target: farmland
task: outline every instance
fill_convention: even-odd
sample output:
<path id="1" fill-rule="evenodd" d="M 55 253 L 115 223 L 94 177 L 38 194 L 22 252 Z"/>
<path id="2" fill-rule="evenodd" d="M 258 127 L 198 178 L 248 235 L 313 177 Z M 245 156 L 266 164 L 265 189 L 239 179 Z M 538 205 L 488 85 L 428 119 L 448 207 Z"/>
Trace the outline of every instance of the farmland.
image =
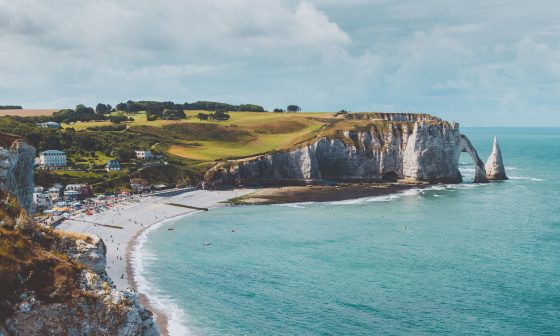
<path id="1" fill-rule="evenodd" d="M 45 116 L 49 116 L 53 114 L 55 112 L 59 110 L 60 109 L 8 109 L 6 110 L 0 110 L 0 116 L 17 116 L 26 117 Z"/>

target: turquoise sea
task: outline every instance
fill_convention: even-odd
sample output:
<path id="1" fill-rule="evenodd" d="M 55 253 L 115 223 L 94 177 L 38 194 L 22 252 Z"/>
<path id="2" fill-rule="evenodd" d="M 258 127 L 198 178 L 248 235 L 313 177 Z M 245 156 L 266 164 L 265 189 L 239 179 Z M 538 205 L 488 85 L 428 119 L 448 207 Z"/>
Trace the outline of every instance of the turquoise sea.
<path id="1" fill-rule="evenodd" d="M 441 185 L 423 191 L 415 190 L 390 196 L 330 203 L 314 203 L 273 206 L 226 207 L 182 218 L 150 231 L 139 252 L 142 256 L 142 280 L 151 284 L 149 295 L 170 314 L 173 334 L 232 335 L 455 335 L 468 334 L 513 335 L 560 335 L 560 128 L 463 128 L 485 161 L 490 152 L 493 136 L 498 135 L 510 181 L 483 185 L 466 184 L 451 186 Z M 461 170 L 467 178 L 474 172 L 469 156 L 461 157 Z"/>

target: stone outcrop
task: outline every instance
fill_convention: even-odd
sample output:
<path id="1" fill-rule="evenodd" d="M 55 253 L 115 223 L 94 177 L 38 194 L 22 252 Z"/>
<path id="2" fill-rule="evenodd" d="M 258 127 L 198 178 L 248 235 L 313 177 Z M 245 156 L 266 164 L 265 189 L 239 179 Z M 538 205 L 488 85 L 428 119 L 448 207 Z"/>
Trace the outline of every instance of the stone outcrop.
<path id="1" fill-rule="evenodd" d="M 496 137 L 494 139 L 492 151 L 487 161 L 485 166 L 486 170 L 486 176 L 488 180 L 507 180 L 508 178 L 505 171 L 505 167 L 503 161 L 500 147 Z"/>
<path id="2" fill-rule="evenodd" d="M 0 189 L 8 191 L 15 195 L 22 207 L 28 211 L 32 208 L 32 197 L 34 186 L 33 170 L 35 155 L 35 148 L 26 143 L 20 138 L 16 136 L 0 133 Z"/>
<path id="3" fill-rule="evenodd" d="M 116 290 L 105 270 L 106 262 L 106 247 L 102 240 L 93 235 L 63 232 L 41 227 L 32 222 L 13 196 L 4 191 L 0 190 L 0 239 L 0 245 L 3 249 L 0 258 L 0 336 L 9 335 L 129 335 L 152 336 L 159 335 L 159 330 L 150 311 L 141 306 L 138 295 L 133 292 Z"/>
<path id="4" fill-rule="evenodd" d="M 457 123 L 450 123 L 428 115 L 420 115 L 406 114 L 350 114 L 344 122 L 344 127 L 336 123 L 327 128 L 315 138 L 289 149 L 255 157 L 221 163 L 206 173 L 204 187 L 209 188 L 246 185 L 288 185 L 312 183 L 323 181 L 358 182 L 369 182 L 392 181 L 399 179 L 437 183 L 458 183 L 463 180 L 458 169 L 461 151 L 469 152 L 475 163 L 477 171 L 475 182 L 486 182 L 485 168 L 476 151 L 466 136 L 462 135 Z"/>

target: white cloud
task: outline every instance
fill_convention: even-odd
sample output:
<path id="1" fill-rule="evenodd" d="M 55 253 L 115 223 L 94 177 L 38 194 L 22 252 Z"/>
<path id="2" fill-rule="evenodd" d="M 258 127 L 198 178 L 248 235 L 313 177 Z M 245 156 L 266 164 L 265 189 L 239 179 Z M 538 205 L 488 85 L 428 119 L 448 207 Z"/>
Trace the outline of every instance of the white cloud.
<path id="1" fill-rule="evenodd" d="M 528 110 L 550 115 L 548 119 L 560 125 L 560 119 L 555 112 L 560 104 L 560 26 L 554 14 L 560 9 L 556 1 L 540 0 L 538 6 L 528 2 L 499 0 L 450 2 L 442 0 L 417 1 L 361 0 L 338 1 L 330 0 L 167 0 L 105 0 L 77 2 L 73 0 L 0 0 L 0 104 L 21 104 L 34 107 L 66 107 L 82 102 L 92 105 L 100 101 L 113 103 L 129 99 L 171 99 L 179 101 L 199 99 L 210 99 L 259 103 L 271 108 L 297 103 L 308 110 L 395 110 L 434 113 L 443 117 L 473 124 L 482 121 L 503 124 L 502 120 L 525 124 Z"/>

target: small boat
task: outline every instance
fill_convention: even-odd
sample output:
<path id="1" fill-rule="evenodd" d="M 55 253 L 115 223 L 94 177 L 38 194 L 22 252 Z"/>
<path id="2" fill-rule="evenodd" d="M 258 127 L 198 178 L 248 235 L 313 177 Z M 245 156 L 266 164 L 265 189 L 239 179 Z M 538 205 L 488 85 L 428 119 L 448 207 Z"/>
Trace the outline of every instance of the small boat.
<path id="1" fill-rule="evenodd" d="M 204 242 L 203 244 L 204 246 L 208 246 L 212 244 L 209 242 Z"/>
<path id="2" fill-rule="evenodd" d="M 168 228 L 169 231 L 174 230 L 174 228 Z"/>

